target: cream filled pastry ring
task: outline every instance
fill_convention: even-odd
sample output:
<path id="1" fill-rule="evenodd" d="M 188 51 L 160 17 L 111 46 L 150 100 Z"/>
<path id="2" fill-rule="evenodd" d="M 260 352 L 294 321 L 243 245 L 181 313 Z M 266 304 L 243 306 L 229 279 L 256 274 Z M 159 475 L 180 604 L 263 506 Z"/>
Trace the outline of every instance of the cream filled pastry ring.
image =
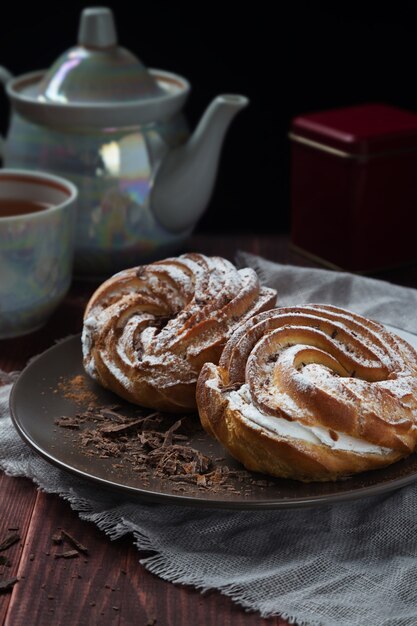
<path id="1" fill-rule="evenodd" d="M 197 387 L 197 402 L 203 427 L 249 469 L 304 481 L 334 480 L 360 472 L 386 466 L 413 452 L 417 446 L 417 353 L 407 342 L 391 333 L 380 324 L 343 309 L 327 305 L 314 304 L 305 306 L 273 309 L 255 316 L 236 330 L 226 345 L 218 365 L 208 363 L 202 368 Z"/>
<path id="2" fill-rule="evenodd" d="M 167 411 L 192 410 L 196 408 L 195 390 L 197 378 L 203 364 L 208 361 L 217 363 L 227 339 L 240 323 L 257 313 L 275 305 L 276 291 L 261 286 L 255 272 L 251 268 L 238 269 L 226 259 L 194 253 L 171 258 L 122 271 L 103 283 L 92 296 L 85 311 L 82 337 L 84 366 L 87 373 L 99 383 L 127 400 L 144 406 Z"/>

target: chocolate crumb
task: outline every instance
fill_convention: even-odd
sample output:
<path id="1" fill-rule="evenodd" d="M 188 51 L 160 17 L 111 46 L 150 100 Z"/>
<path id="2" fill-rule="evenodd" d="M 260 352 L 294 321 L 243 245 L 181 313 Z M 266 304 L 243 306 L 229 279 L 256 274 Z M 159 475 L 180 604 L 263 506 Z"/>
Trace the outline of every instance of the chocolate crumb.
<path id="1" fill-rule="evenodd" d="M 272 363 L 276 363 L 277 359 L 278 360 L 279 355 L 280 354 L 276 353 L 268 356 L 266 361 L 268 364 Z"/>
<path id="2" fill-rule="evenodd" d="M 76 419 L 78 418 L 66 417 L 68 416 L 64 416 L 55 419 L 54 422 L 57 426 L 74 430 L 79 430 L 80 426 L 79 420 Z"/>
<path id="3" fill-rule="evenodd" d="M 267 487 L 268 485 L 268 481 L 266 480 L 254 480 L 253 479 L 252 484 L 256 485 L 260 487 Z"/>
<path id="4" fill-rule="evenodd" d="M 337 432 L 331 429 L 329 429 L 329 434 L 332 440 L 337 441 L 339 438 L 339 436 Z"/>
<path id="5" fill-rule="evenodd" d="M 14 585 L 18 582 L 18 578 L 14 577 L 15 578 L 8 579 L 1 581 L 0 579 L 0 593 L 6 593 L 12 590 Z"/>
<path id="6" fill-rule="evenodd" d="M 0 542 L 0 551 L 3 551 L 7 549 L 11 546 L 19 541 L 20 541 L 20 535 L 17 533 L 13 533 Z"/>

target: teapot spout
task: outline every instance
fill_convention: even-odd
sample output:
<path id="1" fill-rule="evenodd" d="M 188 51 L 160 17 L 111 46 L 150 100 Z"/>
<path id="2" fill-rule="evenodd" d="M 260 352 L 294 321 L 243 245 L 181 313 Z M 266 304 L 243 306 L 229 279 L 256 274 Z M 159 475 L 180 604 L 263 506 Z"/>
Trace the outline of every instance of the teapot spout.
<path id="1" fill-rule="evenodd" d="M 151 204 L 152 211 L 162 226 L 172 232 L 182 232 L 192 227 L 202 215 L 208 204 L 214 187 L 222 145 L 227 130 L 236 113 L 249 104 L 249 99 L 241 95 L 220 95 L 215 98 L 208 107 L 193 134 L 186 144 L 179 147 L 170 152 L 162 163 L 157 174 L 152 193 Z"/>

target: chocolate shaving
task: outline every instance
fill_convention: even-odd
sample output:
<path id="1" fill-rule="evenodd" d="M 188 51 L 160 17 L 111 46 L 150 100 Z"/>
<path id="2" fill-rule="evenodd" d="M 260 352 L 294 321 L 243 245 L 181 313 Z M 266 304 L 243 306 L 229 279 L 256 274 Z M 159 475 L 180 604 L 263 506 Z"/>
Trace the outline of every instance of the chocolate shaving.
<path id="1" fill-rule="evenodd" d="M 179 419 L 168 429 L 164 435 L 162 446 L 163 447 L 171 446 L 173 442 L 172 443 L 173 434 L 175 431 L 179 429 L 182 423 L 182 419 Z"/>
<path id="2" fill-rule="evenodd" d="M 0 556 L 0 565 L 8 567 L 10 567 L 11 564 L 8 558 L 4 556 Z"/>
<path id="3" fill-rule="evenodd" d="M 149 465 L 156 467 L 157 472 L 165 476 L 181 476 L 189 474 L 193 475 L 207 472 L 211 466 L 211 460 L 206 456 L 197 450 L 189 448 L 185 446 L 175 445 L 170 445 L 157 448 L 150 452 L 148 456 Z"/>
<path id="4" fill-rule="evenodd" d="M 0 551 L 3 551 L 7 549 L 11 546 L 16 543 L 20 540 L 20 535 L 17 533 L 13 533 L 5 538 L 0 544 Z"/>
<path id="5" fill-rule="evenodd" d="M 62 529 L 61 534 L 63 539 L 65 540 L 74 548 L 79 552 L 81 552 L 87 555 L 88 553 L 88 549 L 76 539 L 66 531 Z"/>
<path id="6" fill-rule="evenodd" d="M 115 406 L 111 408 L 101 408 L 99 409 L 100 413 L 101 416 L 106 419 L 114 420 L 118 422 L 123 422 L 123 415 L 119 413 L 116 412 L 116 409 L 120 407 L 116 406 Z"/>
<path id="7" fill-rule="evenodd" d="M 104 426 L 100 429 L 101 433 L 108 436 L 124 434 L 131 432 L 136 427 L 143 423 L 143 418 L 139 419 L 131 422 L 123 424 L 112 424 Z"/>
<path id="8" fill-rule="evenodd" d="M 173 423 L 173 416 L 157 412 L 147 413 L 145 409 L 132 405 L 120 406 L 91 406 L 85 411 L 72 418 L 59 418 L 56 423 L 68 431 L 67 436 L 75 437 L 85 455 L 113 460 L 112 468 L 120 472 L 126 471 L 139 473 L 144 486 L 150 485 L 151 480 L 167 480 L 171 482 L 173 491 L 188 491 L 199 490 L 205 492 L 228 491 L 239 494 L 238 489 L 252 490 L 254 484 L 252 475 L 245 470 L 233 470 L 227 466 L 225 457 L 217 457 L 213 460 L 190 444 L 204 439 L 198 419 L 192 415 L 179 416 Z M 242 383 L 235 383 L 225 387 L 223 391 L 238 389 Z M 75 421 L 80 429 L 67 429 L 71 419 Z"/>
<path id="9" fill-rule="evenodd" d="M 71 550 L 60 553 L 56 553 L 54 556 L 55 559 L 63 558 L 65 559 L 78 558 L 79 556 L 79 552 L 76 550 Z"/>
<path id="10" fill-rule="evenodd" d="M 18 582 L 18 578 L 15 577 L 13 578 L 2 581 L 0 581 L 0 593 L 5 593 L 11 591 L 16 583 Z"/>

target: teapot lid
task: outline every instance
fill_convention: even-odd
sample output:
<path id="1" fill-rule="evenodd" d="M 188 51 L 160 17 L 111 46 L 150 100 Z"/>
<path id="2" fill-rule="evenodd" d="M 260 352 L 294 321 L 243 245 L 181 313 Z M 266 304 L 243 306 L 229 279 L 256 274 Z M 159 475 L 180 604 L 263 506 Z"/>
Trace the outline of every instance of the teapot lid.
<path id="1" fill-rule="evenodd" d="M 163 90 L 154 77 L 134 54 L 117 45 L 117 35 L 112 11 L 105 7 L 84 8 L 81 15 L 78 36 L 78 44 L 61 55 L 43 77 L 38 86 L 38 101 L 64 104 L 73 103 L 105 103 L 125 101 L 134 101 L 161 96 Z"/>

